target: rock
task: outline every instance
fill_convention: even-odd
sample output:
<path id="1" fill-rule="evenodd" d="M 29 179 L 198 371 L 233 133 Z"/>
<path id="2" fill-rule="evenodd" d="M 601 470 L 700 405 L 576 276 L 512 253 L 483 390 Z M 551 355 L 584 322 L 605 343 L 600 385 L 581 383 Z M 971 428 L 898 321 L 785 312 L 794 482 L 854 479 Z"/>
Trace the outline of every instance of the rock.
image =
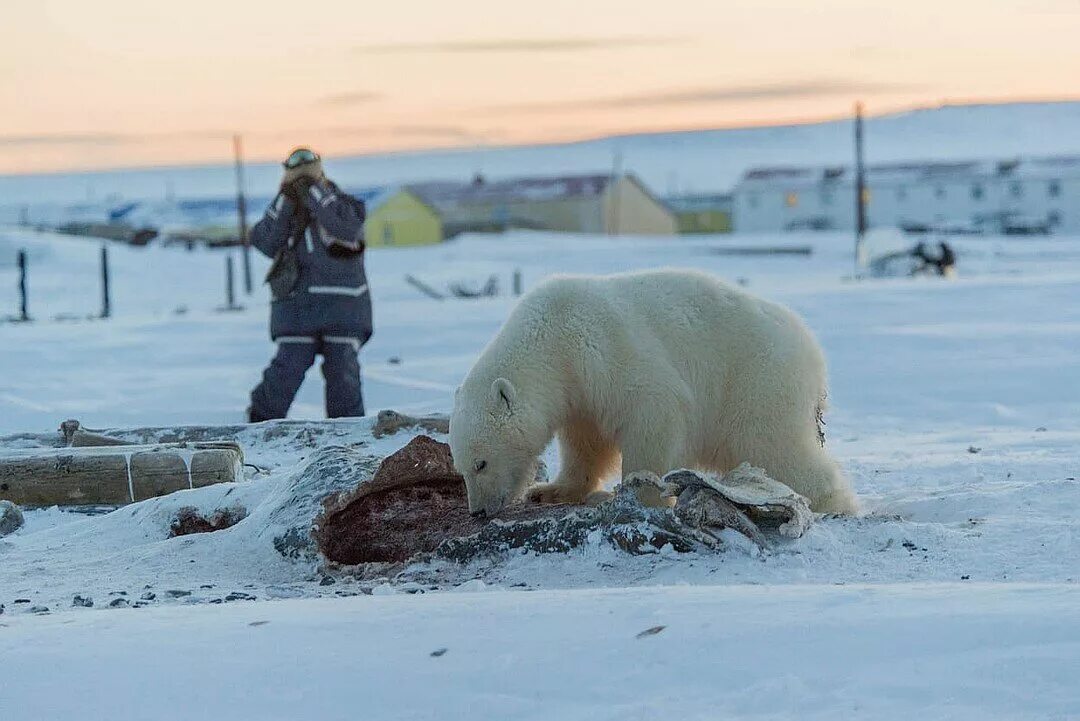
<path id="1" fill-rule="evenodd" d="M 144 592 L 140 597 L 140 601 L 152 601 L 156 599 L 156 594 L 152 592 Z"/>
<path id="2" fill-rule="evenodd" d="M 130 602 L 125 598 L 120 598 L 113 599 L 109 604 L 109 607 L 114 608 L 121 608 L 130 606 Z"/>
<path id="3" fill-rule="evenodd" d="M 177 598 L 189 596 L 193 593 L 191 591 L 187 590 L 172 589 L 165 592 L 167 596 L 173 598 Z"/>
<path id="4" fill-rule="evenodd" d="M 318 547 L 312 536 L 312 521 L 323 509 L 324 500 L 350 490 L 371 479 L 382 460 L 377 456 L 364 454 L 350 448 L 332 446 L 318 450 L 308 464 L 301 468 L 272 501 L 274 506 L 264 515 L 259 513 L 260 536 L 269 535 L 275 549 L 284 557 L 295 560 L 314 561 L 318 559 Z"/>
<path id="5" fill-rule="evenodd" d="M 88 596 L 74 595 L 72 603 L 72 607 L 82 607 L 89 608 L 94 606 L 94 602 L 92 598 Z"/>
<path id="6" fill-rule="evenodd" d="M 232 592 L 225 596 L 224 600 L 228 602 L 236 601 L 241 600 L 256 600 L 256 596 L 249 594 L 241 592 Z"/>
<path id="7" fill-rule="evenodd" d="M 29 608 L 28 611 L 29 613 L 40 614 L 46 614 L 50 612 L 49 608 L 45 606 L 36 605 Z"/>
<path id="8" fill-rule="evenodd" d="M 0 500 L 0 538 L 12 533 L 20 528 L 24 525 L 25 519 L 23 513 L 19 507 L 12 502 L 7 500 Z"/>
<path id="9" fill-rule="evenodd" d="M 183 507 L 177 511 L 170 525 L 170 532 L 169 537 L 174 537 L 192 534 L 213 532 L 229 528 L 245 518 L 247 514 L 246 508 L 238 507 L 217 510 L 204 518 L 195 507 Z"/>

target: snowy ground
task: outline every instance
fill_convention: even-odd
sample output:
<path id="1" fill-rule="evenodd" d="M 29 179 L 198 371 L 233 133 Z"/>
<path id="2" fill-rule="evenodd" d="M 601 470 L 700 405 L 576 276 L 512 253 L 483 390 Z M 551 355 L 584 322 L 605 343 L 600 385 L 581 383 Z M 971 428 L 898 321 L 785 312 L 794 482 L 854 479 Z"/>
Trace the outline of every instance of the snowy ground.
<path id="1" fill-rule="evenodd" d="M 381 456 L 406 442 L 407 435 L 373 441 L 368 420 L 331 424 L 315 437 L 301 426 L 284 435 L 256 426 L 239 435 L 249 461 L 269 469 L 244 484 L 185 492 L 96 517 L 32 510 L 26 528 L 0 542 L 0 718 L 181 718 L 200 712 L 245 719 L 365 718 L 844 718 L 1071 718 L 1080 716 L 1080 533 L 1080 414 L 1080 240 L 969 239 L 958 242 L 961 280 L 853 280 L 848 236 L 784 235 L 779 243 L 814 245 L 812 256 L 730 256 L 723 248 L 776 243 L 776 238 L 624 239 L 519 234 L 500 238 L 467 238 L 437 248 L 372 251 L 368 262 L 376 315 L 376 336 L 363 353 L 367 407 L 447 411 L 452 390 L 512 306 L 512 298 L 440 302 L 426 299 L 403 281 L 408 272 L 441 289 L 454 280 L 480 284 L 494 273 L 508 289 L 513 270 L 521 268 L 528 288 L 553 271 L 602 272 L 666 265 L 704 268 L 800 311 L 822 341 L 831 366 L 829 442 L 869 509 L 863 519 L 822 519 L 806 537 L 761 556 L 737 542 L 721 555 L 628 557 L 598 546 L 565 556 L 523 556 L 466 569 L 422 569 L 409 578 L 326 583 L 319 569 L 278 556 L 264 531 L 280 518 L 283 487 L 330 443 Z M 0 326 L 0 434 L 51 431 L 68 416 L 94 427 L 238 422 L 271 346 L 266 334 L 267 298 L 261 287 L 241 312 L 223 313 L 223 255 L 112 247 L 115 317 L 108 321 L 74 319 L 97 311 L 96 243 L 0 229 L 0 316 L 15 309 L 13 248 L 31 249 L 31 324 Z M 222 533 L 166 539 L 170 517 L 183 504 L 212 509 L 232 502 L 250 509 L 249 519 Z M 321 379 L 313 370 L 293 412 L 297 419 L 321 417 Z M 95 609 L 70 608 L 75 593 L 95 598 Z M 257 602 L 216 603 L 234 591 L 254 596 Z M 134 605 L 145 594 L 144 608 L 108 608 L 118 598 Z"/>

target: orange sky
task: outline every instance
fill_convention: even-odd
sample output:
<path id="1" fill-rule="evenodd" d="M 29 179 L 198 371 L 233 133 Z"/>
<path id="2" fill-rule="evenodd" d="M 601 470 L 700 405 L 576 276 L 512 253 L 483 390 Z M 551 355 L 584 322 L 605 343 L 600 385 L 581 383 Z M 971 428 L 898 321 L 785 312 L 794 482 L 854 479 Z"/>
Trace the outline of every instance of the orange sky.
<path id="1" fill-rule="evenodd" d="M 228 160 L 232 132 L 242 132 L 251 158 L 276 158 L 298 143 L 312 144 L 327 154 L 577 139 L 619 132 L 710 127 L 837 116 L 860 97 L 871 112 L 979 97 L 1059 97 L 1076 93 L 1080 58 L 1080 4 L 1075 0 L 754 0 L 734 3 L 717 0 L 515 0 L 319 0 L 309 3 L 252 3 L 218 0 L 155 3 L 142 0 L 40 0 L 5 8 L 4 42 L 0 44 L 0 83 L 5 101 L 0 123 L 0 173 Z"/>

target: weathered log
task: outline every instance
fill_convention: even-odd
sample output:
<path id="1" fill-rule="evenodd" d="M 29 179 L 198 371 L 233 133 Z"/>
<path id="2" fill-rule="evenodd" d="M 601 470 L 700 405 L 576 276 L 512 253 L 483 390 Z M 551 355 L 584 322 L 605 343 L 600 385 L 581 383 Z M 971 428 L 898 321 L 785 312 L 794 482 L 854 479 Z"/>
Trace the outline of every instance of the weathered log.
<path id="1" fill-rule="evenodd" d="M 445 434 L 449 432 L 449 418 L 444 415 L 434 415 L 414 417 L 391 410 L 384 410 L 379 412 L 376 422 L 372 430 L 372 435 L 377 438 L 396 433 L 402 429 L 418 427 L 432 433 Z"/>
<path id="2" fill-rule="evenodd" d="M 243 452 L 236 442 L 210 443 L 142 445 L 9 451 L 0 457 L 0 497 L 27 507 L 59 505 L 121 505 L 177 491 L 243 479 Z"/>
<path id="3" fill-rule="evenodd" d="M 68 447 L 92 447 L 126 445 L 130 445 L 130 442 L 83 428 L 78 420 L 74 419 L 64 420 L 60 425 L 60 431 L 64 438 L 64 445 Z"/>

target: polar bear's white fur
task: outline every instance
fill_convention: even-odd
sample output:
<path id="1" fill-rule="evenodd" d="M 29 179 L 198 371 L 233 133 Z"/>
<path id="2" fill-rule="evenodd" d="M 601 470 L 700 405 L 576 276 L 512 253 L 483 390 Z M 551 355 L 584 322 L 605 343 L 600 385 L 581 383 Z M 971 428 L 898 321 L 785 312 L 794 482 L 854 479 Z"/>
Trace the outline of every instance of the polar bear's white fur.
<path id="1" fill-rule="evenodd" d="M 556 434 L 560 440 L 561 471 L 553 483 L 533 487 L 532 498 L 550 502 L 581 502 L 621 468 L 622 475 L 644 470 L 660 474 L 682 467 L 726 472 L 745 460 L 809 498 L 815 511 L 853 513 L 858 505 L 849 484 L 823 448 L 819 422 L 826 393 L 826 369 L 822 351 L 802 321 L 786 308 L 750 295 L 701 272 L 664 270 L 605 276 L 561 276 L 547 281 L 523 298 L 458 389 L 450 424 L 450 443 L 455 466 L 465 479 L 471 512 L 492 515 L 522 494 L 535 472 L 537 457 Z"/>

